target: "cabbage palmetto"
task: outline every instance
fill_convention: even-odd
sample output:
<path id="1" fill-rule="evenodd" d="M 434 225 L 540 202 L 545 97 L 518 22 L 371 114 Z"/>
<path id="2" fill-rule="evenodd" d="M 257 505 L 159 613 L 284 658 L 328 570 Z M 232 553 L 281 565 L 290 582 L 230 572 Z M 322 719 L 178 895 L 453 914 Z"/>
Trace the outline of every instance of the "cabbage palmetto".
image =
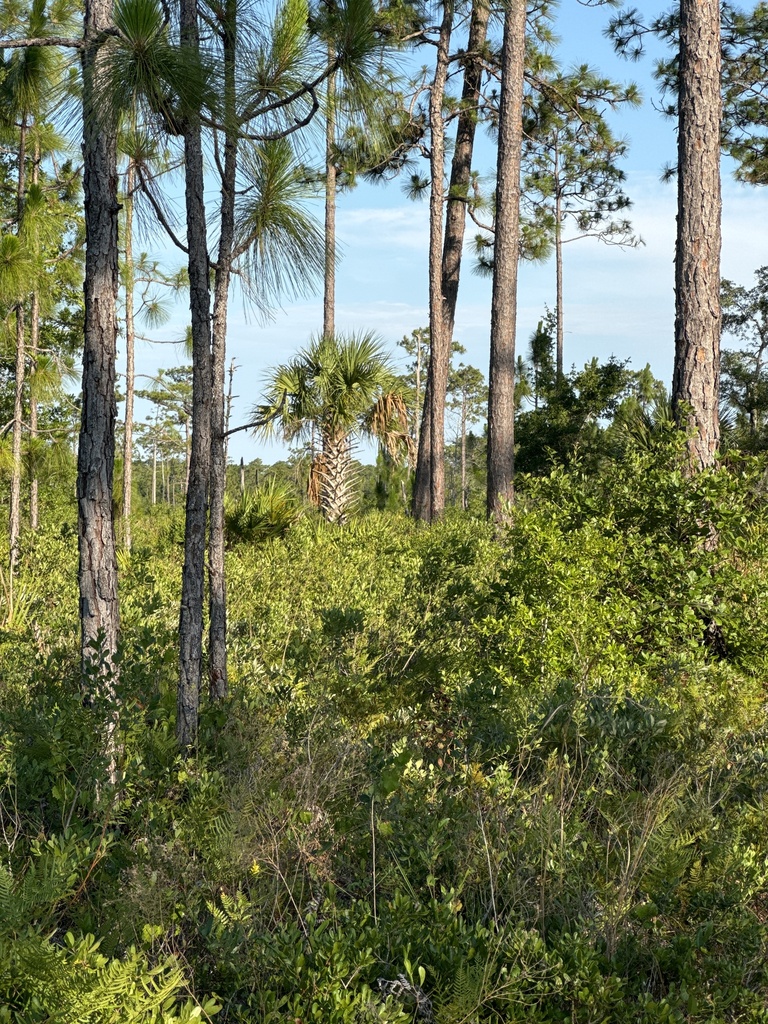
<path id="1" fill-rule="evenodd" d="M 308 495 L 328 521 L 340 523 L 347 519 L 354 505 L 353 451 L 355 441 L 362 438 L 375 439 L 393 456 L 405 456 L 412 461 L 412 441 L 408 433 L 406 401 L 403 386 L 379 340 L 371 332 L 347 336 L 322 336 L 315 339 L 290 362 L 277 367 L 269 374 L 264 403 L 255 408 L 256 432 L 265 435 L 281 432 L 286 441 L 320 439 L 320 451 L 313 452 Z"/>

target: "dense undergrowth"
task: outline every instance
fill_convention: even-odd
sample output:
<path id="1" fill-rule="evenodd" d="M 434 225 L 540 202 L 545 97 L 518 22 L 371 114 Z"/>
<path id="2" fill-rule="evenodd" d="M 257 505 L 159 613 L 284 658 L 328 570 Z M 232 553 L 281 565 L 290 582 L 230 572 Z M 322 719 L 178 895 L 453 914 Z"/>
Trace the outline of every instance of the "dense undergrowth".
<path id="1" fill-rule="evenodd" d="M 455 514 L 428 531 L 392 514 L 371 514 L 339 529 L 302 518 L 283 539 L 233 544 L 228 554 L 232 696 L 223 706 L 207 707 L 195 756 L 182 761 L 174 743 L 175 636 L 181 552 L 178 521 L 149 519 L 132 554 L 120 556 L 124 645 L 119 683 L 121 784 L 107 784 L 102 728 L 111 708 L 95 694 L 83 701 L 76 665 L 75 543 L 67 511 L 24 552 L 23 585 L 13 618 L 0 636 L 0 1021 L 218 1021 L 306 1024 L 431 1021 L 435 1024 L 768 1021 L 768 732 L 765 721 L 768 633 L 768 525 L 760 466 L 743 462 L 687 480 L 674 445 L 631 455 L 592 478 L 574 468 L 523 483 L 511 526 L 498 535 L 482 519 Z"/>

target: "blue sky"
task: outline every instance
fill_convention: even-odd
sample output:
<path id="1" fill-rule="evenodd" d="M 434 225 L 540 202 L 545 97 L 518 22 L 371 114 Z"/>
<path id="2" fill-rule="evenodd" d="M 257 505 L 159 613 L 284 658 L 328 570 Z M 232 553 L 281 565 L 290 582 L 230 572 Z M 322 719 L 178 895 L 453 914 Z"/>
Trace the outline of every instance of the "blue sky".
<path id="1" fill-rule="evenodd" d="M 634 203 L 629 217 L 646 244 L 638 249 L 621 250 L 587 239 L 566 246 L 564 278 L 565 363 L 579 366 L 592 357 L 630 359 L 634 369 L 649 363 L 657 376 L 671 380 L 674 318 L 673 269 L 676 200 L 674 184 L 660 183 L 661 168 L 675 160 L 675 125 L 652 108 L 658 92 L 651 76 L 652 57 L 634 65 L 617 58 L 601 32 L 608 19 L 607 10 L 586 8 L 574 0 L 562 0 L 557 29 L 562 41 L 558 49 L 564 64 L 587 63 L 619 81 L 636 81 L 644 95 L 642 107 L 617 116 L 614 130 L 629 140 L 626 191 Z M 385 186 L 365 186 L 340 197 L 336 218 L 342 258 L 337 274 L 337 328 L 341 330 L 375 330 L 399 360 L 399 338 L 428 323 L 427 280 L 427 204 L 408 201 L 396 180 Z M 235 296 L 230 309 L 228 351 L 236 366 L 232 426 L 248 421 L 250 407 L 258 400 L 267 368 L 291 357 L 322 325 L 322 301 L 320 293 L 277 310 L 271 323 L 260 323 Z M 766 192 L 735 183 L 727 160 L 723 165 L 723 275 L 751 287 L 754 270 L 768 262 L 766 238 Z M 489 336 L 490 281 L 470 273 L 471 256 L 467 254 L 459 295 L 455 336 L 468 350 L 462 359 L 487 372 Z M 554 263 L 541 266 L 521 265 L 519 282 L 518 345 L 522 352 L 546 305 L 554 306 Z M 268 463 L 287 456 L 288 450 L 282 443 L 267 444 L 243 432 L 230 439 L 230 456 L 233 460 L 261 458 Z M 175 348 L 139 344 L 136 368 L 145 374 L 184 358 Z M 493 149 L 485 143 L 475 164 L 481 174 L 493 175 Z M 178 337 L 184 310 L 179 310 L 163 333 L 166 338 Z M 642 7 L 649 17 L 668 6 L 647 0 Z"/>

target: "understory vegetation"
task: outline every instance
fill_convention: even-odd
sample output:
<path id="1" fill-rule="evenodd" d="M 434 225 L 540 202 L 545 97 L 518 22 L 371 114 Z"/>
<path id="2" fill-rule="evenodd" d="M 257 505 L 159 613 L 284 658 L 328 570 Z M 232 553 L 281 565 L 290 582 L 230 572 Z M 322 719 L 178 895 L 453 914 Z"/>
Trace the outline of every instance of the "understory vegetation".
<path id="1" fill-rule="evenodd" d="M 112 699 L 80 679 L 76 583 L 76 507 L 64 502 L 22 546 L 14 606 L 3 603 L 0 636 L 0 1023 L 209 1020 L 235 1024 L 407 1024 L 768 1022 L 768 730 L 765 719 L 768 636 L 768 529 L 763 462 L 734 455 L 725 466 L 690 477 L 684 473 L 684 439 L 634 447 L 596 476 L 574 460 L 545 477 L 522 479 L 511 525 L 501 529 L 458 509 L 428 530 L 396 512 L 371 512 L 338 527 L 307 514 L 259 534 L 257 511 L 232 514 L 228 566 L 231 697 L 203 709 L 198 746 L 182 759 L 174 735 L 181 512 L 161 507 L 134 528 L 134 549 L 120 556 L 123 647 Z M 118 780 L 110 781 L 103 736 L 117 714 Z"/>

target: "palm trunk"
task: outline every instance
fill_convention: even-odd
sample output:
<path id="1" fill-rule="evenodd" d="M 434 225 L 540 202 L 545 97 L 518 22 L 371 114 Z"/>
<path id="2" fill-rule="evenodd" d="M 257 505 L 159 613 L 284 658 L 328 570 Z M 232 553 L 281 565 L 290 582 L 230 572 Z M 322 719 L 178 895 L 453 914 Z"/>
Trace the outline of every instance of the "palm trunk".
<path id="1" fill-rule="evenodd" d="M 502 56 L 502 75 L 500 95 L 497 183 L 497 203 L 491 319 L 491 348 L 489 378 L 487 512 L 499 522 L 504 517 L 506 504 L 514 497 L 514 416 L 515 346 L 517 299 L 517 276 L 519 253 L 519 218 L 526 5 L 524 0 L 511 0 L 505 11 Z"/>
<path id="2" fill-rule="evenodd" d="M 177 699 L 177 739 L 182 747 L 189 747 L 197 738 L 202 670 L 202 650 L 206 530 L 211 458 L 211 344 L 209 267 L 205 213 L 204 174 L 200 118 L 196 112 L 190 112 L 184 128 L 185 171 L 189 283 L 193 359 L 192 439 L 185 519 L 185 547 L 180 614 L 180 669 Z M 182 0 L 180 18 L 182 45 L 196 61 L 200 52 L 196 0 Z"/>
<path id="3" fill-rule="evenodd" d="M 234 2 L 226 4 L 223 29 L 225 90 L 225 115 L 228 124 L 225 142 L 224 177 L 222 183 L 220 233 L 214 294 L 212 343 L 212 390 L 209 570 L 209 692 L 213 700 L 223 699 L 228 693 L 226 632 L 226 585 L 224 555 L 224 503 L 226 482 L 225 395 L 227 310 L 235 225 L 235 198 L 238 136 L 234 127 L 235 107 L 236 16 Z"/>
<path id="4" fill-rule="evenodd" d="M 718 0 L 682 0 L 680 7 L 679 127 L 678 134 L 678 214 L 677 221 L 675 354 L 673 385 L 673 403 L 678 423 L 688 431 L 688 455 L 692 471 L 713 466 L 719 446 L 720 274 L 721 221 L 720 148 L 721 107 L 720 78 L 720 9 Z"/>
<path id="5" fill-rule="evenodd" d="M 126 195 L 124 199 L 125 215 L 125 307 L 126 383 L 123 451 L 123 540 L 125 548 L 130 551 L 132 543 L 131 521 L 132 511 L 132 463 L 135 377 L 134 272 L 132 245 L 133 211 L 133 194 L 135 171 L 133 161 L 129 160 L 126 176 Z"/>
<path id="6" fill-rule="evenodd" d="M 349 435 L 344 434 L 335 436 L 324 436 L 322 453 L 316 461 L 320 475 L 320 504 L 322 512 L 327 521 L 340 524 L 346 521 L 351 510 L 352 498 L 351 490 L 352 484 L 351 448 Z"/>
<path id="7" fill-rule="evenodd" d="M 108 679 L 108 693 L 114 694 L 115 655 L 119 637 L 119 611 L 113 505 L 116 406 L 115 390 L 117 333 L 118 251 L 118 219 L 116 149 L 117 125 L 101 99 L 107 92 L 105 57 L 98 50 L 112 23 L 112 0 L 86 0 L 84 17 L 85 45 L 83 56 L 84 171 L 83 176 L 86 240 L 85 283 L 85 313 L 81 425 L 78 448 L 79 577 L 82 663 L 86 672 L 95 664 Z M 116 724 L 113 717 L 107 725 L 107 750 L 114 752 L 112 736 Z"/>

